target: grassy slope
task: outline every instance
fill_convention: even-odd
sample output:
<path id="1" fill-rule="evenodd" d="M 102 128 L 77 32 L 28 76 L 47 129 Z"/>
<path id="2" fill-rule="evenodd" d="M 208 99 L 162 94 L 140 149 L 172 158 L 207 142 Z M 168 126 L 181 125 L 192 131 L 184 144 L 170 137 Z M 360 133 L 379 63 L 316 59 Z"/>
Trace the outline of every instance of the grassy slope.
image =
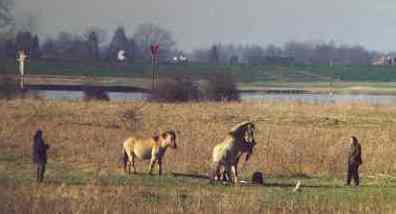
<path id="1" fill-rule="evenodd" d="M 191 63 L 183 65 L 167 64 L 160 65 L 160 78 L 172 76 L 189 76 L 198 79 L 207 78 L 213 71 L 225 71 L 233 73 L 239 83 L 239 90 L 265 90 L 270 87 L 297 88 L 319 93 L 344 93 L 351 94 L 355 93 L 370 94 L 396 94 L 396 71 L 394 67 L 390 66 L 348 66 L 336 65 L 331 68 L 326 65 L 291 65 L 287 66 L 277 65 L 212 65 Z M 151 89 L 151 65 L 147 64 L 118 64 L 83 62 L 53 62 L 35 61 L 27 64 L 27 75 L 26 84 L 86 84 L 87 82 L 102 85 L 112 86 L 117 85 L 128 86 L 132 86 Z M 17 67 L 14 61 L 7 61 L 0 64 L 0 73 L 15 74 Z"/>
<path id="2" fill-rule="evenodd" d="M 297 213 L 318 212 L 343 212 L 392 213 L 395 208 L 394 202 L 396 198 L 395 183 L 396 166 L 393 161 L 396 149 L 395 141 L 395 131 L 396 106 L 371 106 L 360 104 L 313 105 L 297 103 L 189 103 L 183 104 L 75 102 L 58 102 L 23 100 L 0 102 L 0 111 L 3 116 L 0 122 L 0 195 L 0 209 L 9 212 L 27 212 L 31 207 L 34 213 L 41 209 L 48 213 L 60 212 L 94 213 L 107 211 L 114 213 L 149 212 L 186 212 L 190 213 L 237 212 L 290 212 Z M 246 179 L 255 171 L 262 171 L 268 177 L 267 186 L 261 187 L 209 185 L 207 180 L 188 176 L 174 177 L 171 172 L 205 176 L 210 166 L 210 152 L 214 145 L 222 140 L 225 132 L 234 124 L 247 118 L 257 122 L 257 139 L 258 145 L 252 158 L 241 170 L 241 176 Z M 129 135 L 145 136 L 150 135 L 158 128 L 162 129 L 175 128 L 179 131 L 178 150 L 169 150 L 165 158 L 165 176 L 161 177 L 144 175 L 148 163 L 138 162 L 138 170 L 141 174 L 128 177 L 123 174 L 119 162 L 122 141 Z M 37 126 L 43 128 L 46 141 L 51 144 L 46 185 L 35 185 L 32 178 L 31 151 L 31 138 Z M 357 135 L 363 145 L 363 186 L 358 188 L 344 187 L 345 158 L 349 135 Z M 136 120 L 125 121 L 122 116 L 128 110 L 137 112 Z M 290 193 L 297 179 L 303 182 L 302 192 Z"/>
<path id="3" fill-rule="evenodd" d="M 291 65 L 287 66 L 281 65 L 212 65 L 191 63 L 186 65 L 165 64 L 161 64 L 160 69 L 164 75 L 177 74 L 182 74 L 191 75 L 198 78 L 207 76 L 214 71 L 226 71 L 233 72 L 238 79 L 242 82 L 293 82 L 328 81 L 334 79 L 342 81 L 363 81 L 396 82 L 396 69 L 391 66 L 368 66 L 350 65 L 352 66 L 337 65 L 330 67 L 326 65 Z M 151 64 L 112 64 L 101 62 L 96 63 L 88 62 L 56 62 L 34 61 L 27 64 L 27 73 L 36 74 L 66 75 L 106 77 L 107 76 L 115 77 L 119 76 L 124 77 L 151 77 Z M 7 61 L 0 64 L 0 72 L 14 73 L 18 70 L 15 61 Z"/>

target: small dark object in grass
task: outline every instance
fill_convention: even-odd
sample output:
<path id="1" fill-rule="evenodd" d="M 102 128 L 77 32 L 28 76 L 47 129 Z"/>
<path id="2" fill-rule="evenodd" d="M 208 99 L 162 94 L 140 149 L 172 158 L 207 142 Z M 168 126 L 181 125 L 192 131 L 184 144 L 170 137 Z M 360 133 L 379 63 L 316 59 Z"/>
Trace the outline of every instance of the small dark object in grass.
<path id="1" fill-rule="evenodd" d="M 259 184 L 263 185 L 264 183 L 263 174 L 260 172 L 257 171 L 253 173 L 252 178 L 252 183 L 255 184 Z"/>

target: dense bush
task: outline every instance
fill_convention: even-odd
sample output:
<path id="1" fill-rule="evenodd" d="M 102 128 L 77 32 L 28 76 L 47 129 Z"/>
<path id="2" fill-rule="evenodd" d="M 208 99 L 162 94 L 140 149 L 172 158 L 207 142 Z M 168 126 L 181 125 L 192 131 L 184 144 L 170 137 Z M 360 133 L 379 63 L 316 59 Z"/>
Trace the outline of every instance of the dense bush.
<path id="1" fill-rule="evenodd" d="M 191 79 L 187 77 L 177 77 L 175 78 L 165 79 L 161 80 L 157 88 L 153 90 L 151 94 L 149 95 L 148 99 L 152 101 L 171 102 L 177 102 L 198 101 L 201 96 L 199 91 L 198 84 Z"/>
<path id="2" fill-rule="evenodd" d="M 195 81 L 190 78 L 186 77 L 178 77 L 166 79 L 161 80 L 159 86 L 154 90 L 153 90 L 148 99 L 152 101 L 169 102 L 177 102 L 200 101 L 239 101 L 239 93 L 237 89 L 236 83 L 231 74 L 222 72 L 215 72 L 209 77 L 205 80 L 199 81 Z"/>
<path id="3" fill-rule="evenodd" d="M 211 74 L 206 81 L 202 85 L 201 90 L 205 100 L 214 101 L 238 101 L 240 100 L 239 93 L 237 87 L 236 82 L 231 73 L 221 72 L 216 72 L 212 74 Z"/>
<path id="4" fill-rule="evenodd" d="M 109 101 L 110 99 L 107 93 L 103 87 L 90 85 L 85 85 L 83 93 L 84 93 L 83 100 L 86 101 L 100 100 L 103 101 Z"/>

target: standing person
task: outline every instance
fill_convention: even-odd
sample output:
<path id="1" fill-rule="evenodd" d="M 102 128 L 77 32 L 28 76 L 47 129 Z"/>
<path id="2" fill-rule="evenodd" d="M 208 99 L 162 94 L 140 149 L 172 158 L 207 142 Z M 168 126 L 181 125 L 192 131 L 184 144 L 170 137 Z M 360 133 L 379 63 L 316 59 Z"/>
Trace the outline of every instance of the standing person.
<path id="1" fill-rule="evenodd" d="M 350 185 L 350 184 L 352 177 L 354 181 L 356 186 L 358 186 L 360 182 L 359 179 L 358 167 L 362 164 L 361 151 L 361 146 L 358 140 L 355 136 L 352 136 L 351 139 L 352 142 L 351 145 L 349 152 L 348 159 L 348 164 L 347 181 L 346 185 Z"/>
<path id="2" fill-rule="evenodd" d="M 42 135 L 42 130 L 38 129 L 35 134 L 34 136 L 33 143 L 33 163 L 35 164 L 36 170 L 36 181 L 39 182 L 43 182 L 44 174 L 47 161 L 47 150 L 49 149 L 49 145 L 44 142 Z"/>

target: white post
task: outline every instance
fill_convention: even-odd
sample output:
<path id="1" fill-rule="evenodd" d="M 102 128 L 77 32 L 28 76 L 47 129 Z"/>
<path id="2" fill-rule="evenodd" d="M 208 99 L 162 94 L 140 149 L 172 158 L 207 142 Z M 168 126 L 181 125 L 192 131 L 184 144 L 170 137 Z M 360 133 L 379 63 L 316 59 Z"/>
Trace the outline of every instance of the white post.
<path id="1" fill-rule="evenodd" d="M 17 59 L 17 60 L 19 63 L 20 82 L 20 85 L 21 89 L 24 89 L 24 64 L 26 60 L 27 56 L 23 50 L 22 50 L 18 52 L 19 56 Z"/>

